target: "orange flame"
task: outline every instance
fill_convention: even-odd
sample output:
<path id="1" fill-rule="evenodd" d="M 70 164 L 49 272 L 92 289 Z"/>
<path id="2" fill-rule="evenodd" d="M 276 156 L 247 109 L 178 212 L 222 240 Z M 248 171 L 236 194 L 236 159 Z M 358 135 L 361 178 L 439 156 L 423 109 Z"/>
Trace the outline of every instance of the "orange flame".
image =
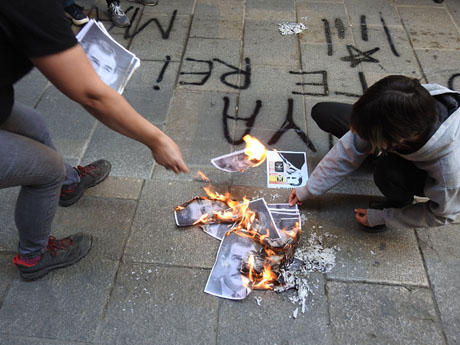
<path id="1" fill-rule="evenodd" d="M 210 182 L 210 180 L 202 171 L 198 170 L 196 176 L 195 174 L 195 178 L 200 178 L 204 181 L 206 182 Z"/>
<path id="2" fill-rule="evenodd" d="M 266 149 L 264 145 L 256 138 L 249 135 L 244 135 L 243 139 L 246 143 L 246 148 L 245 146 L 244 152 L 248 157 L 249 160 L 256 163 L 254 167 L 259 165 L 263 163 L 265 161 L 266 157 Z"/>

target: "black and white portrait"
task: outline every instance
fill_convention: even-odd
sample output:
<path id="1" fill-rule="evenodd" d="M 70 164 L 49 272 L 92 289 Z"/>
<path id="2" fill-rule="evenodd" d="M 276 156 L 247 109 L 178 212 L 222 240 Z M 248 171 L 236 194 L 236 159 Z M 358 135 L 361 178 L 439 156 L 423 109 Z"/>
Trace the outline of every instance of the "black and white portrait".
<path id="1" fill-rule="evenodd" d="M 244 152 L 244 150 L 241 151 L 238 151 L 225 155 L 215 158 L 211 160 L 212 164 L 217 168 L 224 171 L 231 172 L 244 172 L 248 168 L 255 164 L 247 159 L 247 155 Z"/>
<path id="2" fill-rule="evenodd" d="M 133 59 L 138 59 L 134 55 L 125 49 L 115 41 L 105 32 L 94 21 L 90 21 L 84 31 L 83 35 L 77 36 L 88 58 L 96 72 L 103 81 L 118 92 L 122 93 L 127 80 L 133 69 Z"/>
<path id="3" fill-rule="evenodd" d="M 248 279 L 240 273 L 242 259 L 248 257 L 248 253 L 252 251 L 257 251 L 261 248 L 257 243 L 250 238 L 237 235 L 237 233 L 232 232 L 222 240 L 217 256 L 216 260 L 205 288 L 205 292 L 215 296 L 238 300 L 243 299 L 252 291 L 244 285 L 244 281 Z"/>
<path id="4" fill-rule="evenodd" d="M 207 214 L 210 217 L 216 212 L 228 209 L 228 205 L 226 203 L 216 200 L 212 200 L 196 198 L 185 204 L 180 207 L 174 211 L 176 223 L 179 226 L 188 226 L 193 225 L 203 214 Z"/>

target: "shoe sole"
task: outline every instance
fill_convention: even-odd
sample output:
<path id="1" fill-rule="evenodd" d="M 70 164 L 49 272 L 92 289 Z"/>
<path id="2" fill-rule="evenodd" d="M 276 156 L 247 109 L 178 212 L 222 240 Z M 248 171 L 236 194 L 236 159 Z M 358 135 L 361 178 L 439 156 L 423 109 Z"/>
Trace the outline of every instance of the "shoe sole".
<path id="1" fill-rule="evenodd" d="M 77 20 L 72 17 L 72 16 L 67 13 L 66 14 L 66 15 L 73 23 L 74 24 L 78 26 L 80 26 L 87 23 L 88 21 L 89 23 L 89 19 L 87 16 L 85 19 Z"/>
<path id="2" fill-rule="evenodd" d="M 75 264 L 79 261 L 86 256 L 92 247 L 92 244 L 93 240 L 91 235 L 90 240 L 90 244 L 87 250 L 79 256 L 72 260 L 67 262 L 64 262 L 60 264 L 53 266 L 48 267 L 39 272 L 29 273 L 31 274 L 26 274 L 19 272 L 20 277 L 25 281 L 32 281 L 40 279 L 51 271 L 56 269 L 68 267 L 69 266 Z"/>
<path id="3" fill-rule="evenodd" d="M 72 205 L 78 201 L 83 195 L 85 191 L 89 188 L 93 187 L 98 184 L 104 181 L 109 175 L 111 170 L 111 165 L 110 168 L 107 173 L 98 180 L 95 181 L 95 182 L 88 186 L 73 198 L 65 201 L 59 201 L 59 205 L 63 207 L 68 207 Z"/>

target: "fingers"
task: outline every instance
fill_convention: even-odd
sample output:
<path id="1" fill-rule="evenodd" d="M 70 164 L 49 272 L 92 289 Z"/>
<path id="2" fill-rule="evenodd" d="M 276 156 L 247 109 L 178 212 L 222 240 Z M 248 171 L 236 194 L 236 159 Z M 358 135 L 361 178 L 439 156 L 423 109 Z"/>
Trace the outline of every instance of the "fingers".
<path id="1" fill-rule="evenodd" d="M 367 210 L 365 209 L 354 209 L 355 214 L 355 218 L 357 221 L 359 223 L 365 226 L 369 226 L 367 215 Z"/>
<path id="2" fill-rule="evenodd" d="M 294 206 L 297 201 L 298 201 L 297 198 L 296 194 L 295 189 L 293 189 L 290 194 L 289 197 L 288 201 L 290 205 L 290 206 Z"/>

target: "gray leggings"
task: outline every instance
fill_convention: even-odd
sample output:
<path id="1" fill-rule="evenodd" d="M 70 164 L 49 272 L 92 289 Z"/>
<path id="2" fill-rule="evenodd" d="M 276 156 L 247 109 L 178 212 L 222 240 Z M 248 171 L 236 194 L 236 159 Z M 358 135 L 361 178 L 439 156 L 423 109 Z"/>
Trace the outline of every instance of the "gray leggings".
<path id="1" fill-rule="evenodd" d="M 31 108 L 15 102 L 11 115 L 0 127 L 0 189 L 16 186 L 21 186 L 15 209 L 15 221 L 19 234 L 19 241 L 18 250 L 21 255 L 32 258 L 41 254 L 45 249 L 51 229 L 51 225 L 57 209 L 61 187 L 63 183 L 68 184 L 79 182 L 79 177 L 76 171 L 69 165 L 65 163 L 53 144 L 44 120 L 38 112 Z"/>

